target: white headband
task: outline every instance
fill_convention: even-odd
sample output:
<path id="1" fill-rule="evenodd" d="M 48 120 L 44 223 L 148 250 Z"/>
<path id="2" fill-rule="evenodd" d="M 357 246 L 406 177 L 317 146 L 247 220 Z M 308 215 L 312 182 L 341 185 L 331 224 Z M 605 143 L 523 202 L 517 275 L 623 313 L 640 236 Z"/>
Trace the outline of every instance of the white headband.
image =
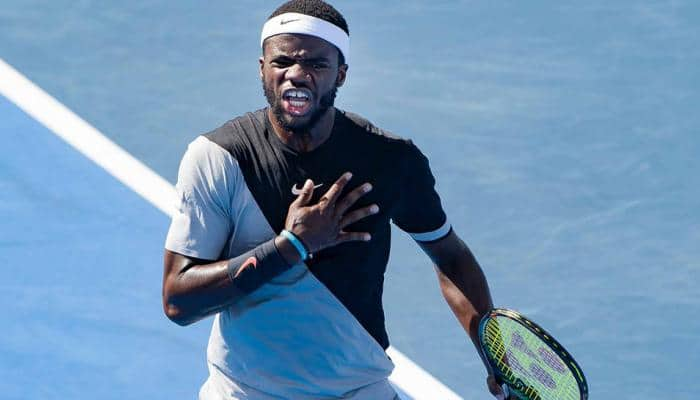
<path id="1" fill-rule="evenodd" d="M 337 26 L 329 22 L 322 19 L 307 15 L 298 13 L 284 13 L 268 20 L 264 25 L 261 36 L 261 48 L 265 39 L 275 35 L 287 33 L 311 35 L 327 41 L 336 46 L 342 53 L 347 63 L 349 56 L 349 35 L 343 30 Z"/>

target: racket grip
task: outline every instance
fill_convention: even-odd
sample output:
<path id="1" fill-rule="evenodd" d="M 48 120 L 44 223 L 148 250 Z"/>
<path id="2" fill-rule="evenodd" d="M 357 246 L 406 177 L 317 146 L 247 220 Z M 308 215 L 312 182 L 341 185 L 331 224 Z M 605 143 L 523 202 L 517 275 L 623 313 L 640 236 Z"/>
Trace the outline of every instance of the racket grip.
<path id="1" fill-rule="evenodd" d="M 504 395 L 504 399 L 508 400 L 510 396 L 510 392 L 509 388 L 507 384 L 502 384 L 501 387 L 502 391 Z"/>

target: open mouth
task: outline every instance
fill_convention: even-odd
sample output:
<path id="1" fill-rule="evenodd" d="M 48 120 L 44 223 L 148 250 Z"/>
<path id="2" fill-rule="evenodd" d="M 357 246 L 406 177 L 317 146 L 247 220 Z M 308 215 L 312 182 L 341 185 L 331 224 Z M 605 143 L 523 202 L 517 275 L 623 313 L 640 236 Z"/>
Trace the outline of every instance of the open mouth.
<path id="1" fill-rule="evenodd" d="M 282 104 L 285 111 L 290 114 L 296 116 L 303 116 L 310 110 L 312 94 L 308 89 L 289 89 L 284 91 L 282 98 Z"/>

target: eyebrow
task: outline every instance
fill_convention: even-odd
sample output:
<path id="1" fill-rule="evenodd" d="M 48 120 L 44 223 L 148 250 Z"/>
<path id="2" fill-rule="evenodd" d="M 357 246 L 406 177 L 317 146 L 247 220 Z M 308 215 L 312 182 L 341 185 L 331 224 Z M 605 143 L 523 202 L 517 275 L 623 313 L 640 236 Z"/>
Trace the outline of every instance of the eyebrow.
<path id="1" fill-rule="evenodd" d="M 305 58 L 303 57 L 299 58 L 291 57 L 287 55 L 280 54 L 278 55 L 272 55 L 271 60 L 297 61 L 301 61 L 306 63 L 313 62 L 330 62 L 330 59 L 326 57 L 315 57 Z"/>

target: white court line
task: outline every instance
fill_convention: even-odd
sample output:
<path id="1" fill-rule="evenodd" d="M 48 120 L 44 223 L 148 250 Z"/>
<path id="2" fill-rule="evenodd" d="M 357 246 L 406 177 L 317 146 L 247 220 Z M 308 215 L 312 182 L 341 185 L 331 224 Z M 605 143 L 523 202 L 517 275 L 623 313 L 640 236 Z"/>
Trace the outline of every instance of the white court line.
<path id="1" fill-rule="evenodd" d="M 174 210 L 175 188 L 171 184 L 109 139 L 96 129 L 21 74 L 0 58 L 0 93 L 73 147 L 166 214 L 172 216 Z M 457 400 L 462 398 L 447 387 L 404 355 L 391 346 L 387 351 L 396 367 L 389 379 L 396 386 L 416 400 Z"/>
<path id="2" fill-rule="evenodd" d="M 174 209 L 175 189 L 171 184 L 110 140 L 100 132 L 21 74 L 0 58 L 0 93 L 69 144 L 166 214 L 172 215 Z"/>

